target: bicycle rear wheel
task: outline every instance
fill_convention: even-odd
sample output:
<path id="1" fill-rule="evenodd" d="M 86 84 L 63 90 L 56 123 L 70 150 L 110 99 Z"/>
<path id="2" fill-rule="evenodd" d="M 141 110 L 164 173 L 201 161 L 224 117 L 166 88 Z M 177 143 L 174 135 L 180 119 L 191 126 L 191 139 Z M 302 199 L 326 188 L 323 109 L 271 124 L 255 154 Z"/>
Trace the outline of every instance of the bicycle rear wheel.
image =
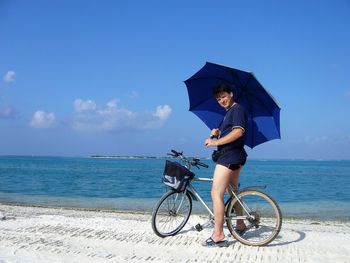
<path id="1" fill-rule="evenodd" d="M 177 192 L 172 190 L 164 194 L 156 206 L 152 214 L 152 228 L 155 234 L 161 237 L 171 236 L 175 235 L 184 227 L 188 220 L 190 216 L 192 209 L 192 200 L 189 194 L 184 192 Z"/>
<path id="2" fill-rule="evenodd" d="M 238 198 L 233 198 L 227 208 L 226 212 L 227 220 L 226 219 L 227 226 L 232 235 L 241 243 L 252 246 L 263 246 L 273 241 L 277 236 L 281 228 L 282 222 L 282 217 L 280 209 L 276 202 L 268 195 L 258 190 L 246 190 L 239 193 Z M 237 220 L 243 220 L 246 226 L 245 231 L 240 231 L 236 228 Z"/>

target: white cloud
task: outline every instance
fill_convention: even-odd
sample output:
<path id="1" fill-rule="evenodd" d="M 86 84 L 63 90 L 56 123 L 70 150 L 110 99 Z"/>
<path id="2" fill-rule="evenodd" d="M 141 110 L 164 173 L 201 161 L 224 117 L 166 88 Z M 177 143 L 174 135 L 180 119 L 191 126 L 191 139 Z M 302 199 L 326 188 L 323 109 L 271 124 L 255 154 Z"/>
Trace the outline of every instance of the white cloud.
<path id="1" fill-rule="evenodd" d="M 74 103 L 74 107 L 77 112 L 92 111 L 96 110 L 96 103 L 90 100 L 84 101 L 80 99 L 76 99 Z"/>
<path id="2" fill-rule="evenodd" d="M 166 120 L 170 115 L 172 111 L 172 110 L 169 105 L 166 105 L 162 106 L 158 106 L 155 113 L 153 113 L 154 116 L 159 118 L 161 120 Z"/>
<path id="3" fill-rule="evenodd" d="M 47 113 L 43 111 L 36 111 L 33 115 L 32 119 L 30 123 L 30 126 L 34 128 L 49 128 L 53 127 L 56 123 L 56 118 L 54 113 Z"/>
<path id="4" fill-rule="evenodd" d="M 3 80 L 7 83 L 13 82 L 15 79 L 15 75 L 16 75 L 15 71 L 11 70 L 9 71 L 4 75 Z"/>
<path id="5" fill-rule="evenodd" d="M 155 129 L 161 127 L 166 119 L 171 115 L 171 107 L 167 105 L 162 106 L 158 106 L 154 112 L 133 112 L 125 108 L 119 106 L 117 100 L 110 101 L 103 107 L 98 107 L 94 101 L 88 100 L 84 101 L 80 99 L 74 101 L 75 113 L 73 124 L 74 129 L 82 131 L 107 131 L 114 132 L 127 131 L 151 129 Z"/>

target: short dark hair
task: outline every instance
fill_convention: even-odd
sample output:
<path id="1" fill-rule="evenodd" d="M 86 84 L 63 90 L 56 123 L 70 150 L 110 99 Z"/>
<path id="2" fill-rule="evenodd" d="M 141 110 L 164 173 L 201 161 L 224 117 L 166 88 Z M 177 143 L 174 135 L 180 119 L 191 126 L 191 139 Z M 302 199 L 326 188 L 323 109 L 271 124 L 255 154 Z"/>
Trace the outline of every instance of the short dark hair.
<path id="1" fill-rule="evenodd" d="M 214 96 L 216 97 L 219 93 L 223 92 L 227 92 L 228 93 L 232 92 L 231 88 L 226 85 L 227 84 L 222 83 L 220 84 L 215 86 L 212 91 L 213 95 Z"/>

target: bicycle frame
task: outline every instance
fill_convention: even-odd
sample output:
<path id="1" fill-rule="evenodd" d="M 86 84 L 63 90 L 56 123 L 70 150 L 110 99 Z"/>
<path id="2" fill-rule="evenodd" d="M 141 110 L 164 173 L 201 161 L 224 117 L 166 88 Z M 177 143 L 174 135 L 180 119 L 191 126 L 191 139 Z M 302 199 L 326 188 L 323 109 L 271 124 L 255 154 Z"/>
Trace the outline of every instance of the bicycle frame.
<path id="1" fill-rule="evenodd" d="M 190 192 L 196 199 L 194 200 L 199 200 L 206 209 L 210 214 L 210 215 L 214 217 L 214 213 L 212 211 L 208 206 L 204 200 L 202 198 L 195 188 L 192 184 L 191 182 L 187 187 L 185 191 L 190 191 Z M 213 182 L 213 179 L 209 178 L 202 178 L 196 177 L 192 180 L 195 181 L 200 181 Z"/>
<path id="2" fill-rule="evenodd" d="M 196 201 L 197 200 L 201 202 L 202 204 L 213 218 L 214 218 L 214 214 L 213 212 L 202 198 L 195 188 L 192 184 L 190 182 L 185 191 L 185 193 L 189 191 L 193 198 L 194 196 Z M 237 188 L 230 184 L 230 193 L 232 197 L 236 198 L 241 206 L 245 211 L 248 214 L 250 214 L 251 210 L 239 199 L 236 193 L 238 189 Z M 191 181 L 209 182 L 213 182 L 213 178 L 206 178 L 196 177 Z M 267 186 L 255 186 L 253 187 L 248 187 L 251 188 L 264 188 Z M 238 216 L 234 218 L 237 219 L 245 219 L 245 217 L 243 216 Z M 226 216 L 224 220 L 228 219 Z"/>
<path id="3" fill-rule="evenodd" d="M 183 193 L 187 194 L 187 190 L 194 199 L 195 200 L 199 200 L 213 218 L 214 218 L 214 214 L 213 212 L 205 202 L 192 184 L 192 182 L 191 181 Z M 229 194 L 231 195 L 231 198 L 235 198 L 246 213 L 250 215 L 251 214 L 251 210 L 239 199 L 237 195 L 239 192 L 238 193 L 238 188 L 231 184 L 229 186 L 230 190 Z M 181 152 L 181 154 L 177 155 L 184 164 L 190 170 L 192 165 L 188 158 L 184 157 Z M 194 177 L 192 181 L 213 182 L 213 179 L 211 178 Z M 250 186 L 243 189 L 242 190 L 242 191 L 251 189 L 260 188 L 266 188 L 266 186 Z M 246 219 L 246 217 L 242 216 L 236 216 L 235 219 Z M 230 218 L 225 217 L 225 221 L 226 220 Z M 171 150 L 176 153 L 178 152 Z"/>

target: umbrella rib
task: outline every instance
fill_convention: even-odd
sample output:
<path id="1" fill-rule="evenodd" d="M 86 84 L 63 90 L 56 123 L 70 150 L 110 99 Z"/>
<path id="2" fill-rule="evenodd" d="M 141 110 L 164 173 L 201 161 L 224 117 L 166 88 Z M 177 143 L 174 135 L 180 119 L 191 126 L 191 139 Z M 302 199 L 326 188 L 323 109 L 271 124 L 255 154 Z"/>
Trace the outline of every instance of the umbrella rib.
<path id="1" fill-rule="evenodd" d="M 253 92 L 249 91 L 249 89 L 245 88 L 248 86 L 249 82 L 255 79 L 260 86 L 267 94 L 268 95 L 270 95 L 266 90 L 259 82 L 254 76 L 252 73 L 251 74 L 250 72 L 248 81 L 247 81 L 244 86 L 243 84 L 240 80 L 241 87 L 242 85 L 242 90 L 244 90 L 244 93 L 249 94 L 249 96 L 255 98 L 255 101 L 265 108 L 270 113 L 268 114 L 273 115 L 273 112 L 269 111 L 267 106 L 268 106 L 266 101 L 260 100 Z M 273 97 L 272 99 L 273 101 L 277 106 L 279 109 L 279 107 Z M 233 76 L 234 74 L 239 81 L 239 79 L 237 75 L 232 72 Z M 251 103 L 247 102 L 248 103 L 250 108 L 251 108 Z M 237 99 L 238 101 L 238 98 Z"/>
<path id="2" fill-rule="evenodd" d="M 203 79 L 218 79 L 223 81 L 224 82 L 228 82 L 227 79 L 226 79 L 223 77 L 210 76 L 208 77 L 194 77 L 185 81 L 185 83 L 191 81 L 193 81 Z M 229 83 L 233 84 L 232 82 Z"/>
<path id="3" fill-rule="evenodd" d="M 247 85 L 250 80 L 255 79 L 260 86 L 263 90 L 264 91 L 265 91 L 268 97 L 271 97 L 272 101 L 276 104 L 278 108 L 280 108 L 274 97 L 264 88 L 255 76 L 251 73 L 250 76 L 249 81 L 248 79 Z M 266 101 L 258 100 L 260 103 L 262 105 L 266 107 L 267 105 Z M 252 97 L 257 98 L 254 93 L 248 92 Z M 268 112 L 272 115 L 274 113 L 272 112 Z"/>
<path id="4" fill-rule="evenodd" d="M 273 116 L 273 112 L 270 112 L 265 101 L 259 100 L 257 96 L 252 92 L 247 89 L 248 86 L 250 81 L 254 80 L 254 77 L 258 83 L 265 92 L 267 92 L 268 95 L 270 95 L 266 90 L 258 81 L 251 72 L 249 75 L 249 78 L 247 82 L 244 84 L 242 82 L 235 72 L 232 70 L 230 70 L 231 75 L 232 75 L 241 86 L 244 91 L 244 92 L 241 93 L 249 94 L 249 96 L 254 97 L 256 102 L 257 103 L 258 103 L 268 111 L 271 116 Z M 251 139 L 252 145 L 255 145 L 255 139 L 253 135 L 254 134 L 252 131 L 251 135 Z M 246 102 L 248 107 L 248 108 L 252 108 L 252 103 L 247 100 Z M 253 114 L 248 111 L 248 115 L 253 121 Z M 278 108 L 280 108 L 279 107 L 275 100 L 272 98 L 273 102 L 274 101 Z M 237 102 L 238 100 L 240 98 L 237 98 Z M 252 129 L 254 128 L 252 127 L 251 127 Z"/>
<path id="5" fill-rule="evenodd" d="M 238 76 L 235 71 L 231 69 L 230 72 L 231 75 L 233 80 L 235 79 L 237 83 L 241 86 L 243 90 L 247 91 L 246 87 L 247 87 L 248 84 L 250 79 L 251 79 L 251 75 L 250 77 L 246 84 L 244 86 L 241 80 Z M 250 140 L 252 145 L 256 144 L 255 143 L 254 137 L 253 135 L 253 131 L 251 134 L 251 140 Z M 251 117 L 253 117 L 251 113 L 248 111 L 247 110 L 248 115 L 252 120 L 253 118 Z M 249 108 L 251 108 L 251 106 L 248 100 L 247 101 Z M 251 128 L 253 128 L 252 126 Z M 238 98 L 237 99 L 238 101 Z"/>

